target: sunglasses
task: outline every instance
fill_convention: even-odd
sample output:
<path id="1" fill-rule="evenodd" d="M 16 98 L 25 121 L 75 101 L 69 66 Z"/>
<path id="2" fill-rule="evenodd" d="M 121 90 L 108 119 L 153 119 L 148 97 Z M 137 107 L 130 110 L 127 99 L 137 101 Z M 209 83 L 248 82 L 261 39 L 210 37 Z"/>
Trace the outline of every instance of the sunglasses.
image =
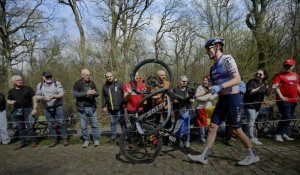
<path id="1" fill-rule="evenodd" d="M 284 66 L 285 68 L 289 68 L 293 66 L 292 65 L 286 64 Z"/>
<path id="2" fill-rule="evenodd" d="M 185 82 L 189 82 L 187 81 L 181 81 L 185 83 Z"/>
<path id="3" fill-rule="evenodd" d="M 255 74 L 258 76 L 262 76 L 264 74 L 258 73 Z"/>

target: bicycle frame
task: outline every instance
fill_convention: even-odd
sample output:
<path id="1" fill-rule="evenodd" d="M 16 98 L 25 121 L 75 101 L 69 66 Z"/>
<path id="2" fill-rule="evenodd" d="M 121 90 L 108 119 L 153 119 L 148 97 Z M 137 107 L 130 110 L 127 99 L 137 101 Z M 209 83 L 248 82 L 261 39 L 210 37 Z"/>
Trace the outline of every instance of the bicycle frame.
<path id="1" fill-rule="evenodd" d="M 163 103 L 153 107 L 152 109 L 148 111 L 141 115 L 139 115 L 138 110 L 140 105 L 143 105 L 144 102 L 153 96 L 160 93 L 169 91 L 169 89 L 163 88 L 162 88 L 150 94 L 141 100 L 141 101 L 137 106 L 135 111 L 136 113 L 135 118 L 136 122 L 136 126 L 140 134 L 144 134 L 143 130 L 142 130 L 140 122 L 141 123 L 145 123 L 151 125 L 155 127 L 156 126 L 156 128 L 148 134 L 153 134 L 157 132 L 162 128 L 165 126 L 171 115 L 172 105 L 171 97 L 168 94 L 166 97 L 166 102 L 165 104 Z M 157 126 L 154 124 L 150 122 L 147 121 L 148 118 L 152 116 L 156 113 L 163 109 L 166 108 L 167 110 L 167 112 L 165 122 L 164 122 L 159 126 Z M 166 104 L 167 106 L 164 105 Z"/>
<path id="2" fill-rule="evenodd" d="M 135 126 L 128 129 L 121 134 L 120 141 L 120 148 L 123 155 L 129 160 L 136 163 L 144 163 L 153 161 L 158 155 L 161 150 L 161 135 L 167 133 L 171 136 L 175 137 L 172 142 L 174 142 L 183 139 L 174 132 L 175 125 L 172 126 L 174 127 L 170 130 L 164 128 L 169 120 L 171 116 L 172 108 L 172 101 L 176 98 L 183 99 L 182 97 L 172 91 L 174 83 L 172 76 L 172 73 L 168 65 L 163 62 L 159 60 L 153 59 L 149 59 L 143 61 L 136 66 L 130 75 L 132 88 L 133 91 L 139 94 L 144 94 L 146 93 L 139 92 L 136 88 L 135 75 L 142 66 L 146 64 L 151 63 L 159 64 L 164 67 L 169 75 L 170 83 L 170 88 L 159 87 L 156 91 L 152 92 L 144 97 L 142 99 L 138 104 L 135 109 L 135 116 L 129 116 L 135 118 Z M 139 111 L 140 107 L 144 105 L 144 103 L 150 99 L 157 94 L 162 94 L 163 102 L 160 104 L 152 107 L 152 108 L 141 114 Z M 153 122 L 153 118 L 155 114 L 163 115 L 164 121 L 157 124 Z M 151 146 L 155 153 L 149 153 L 146 148 Z M 135 145 L 134 149 L 128 148 L 130 144 Z M 157 140 L 157 144 L 153 143 L 152 139 Z M 176 119 L 175 123 L 178 121 Z"/>

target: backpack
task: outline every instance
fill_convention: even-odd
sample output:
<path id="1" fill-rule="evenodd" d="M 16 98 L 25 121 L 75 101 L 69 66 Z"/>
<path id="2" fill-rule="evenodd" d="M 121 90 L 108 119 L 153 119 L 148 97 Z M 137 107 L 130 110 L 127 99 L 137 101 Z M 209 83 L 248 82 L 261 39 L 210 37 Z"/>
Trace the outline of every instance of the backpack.
<path id="1" fill-rule="evenodd" d="M 44 82 L 42 81 L 40 84 L 39 90 L 41 90 Z M 56 88 L 57 88 L 57 84 L 56 80 L 53 80 L 53 82 Z"/>

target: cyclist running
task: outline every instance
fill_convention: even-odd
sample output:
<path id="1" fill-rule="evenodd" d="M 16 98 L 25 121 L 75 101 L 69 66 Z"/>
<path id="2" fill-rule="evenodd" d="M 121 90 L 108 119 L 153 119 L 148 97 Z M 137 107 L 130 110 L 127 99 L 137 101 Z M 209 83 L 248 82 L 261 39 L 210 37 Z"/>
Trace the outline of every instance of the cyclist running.
<path id="1" fill-rule="evenodd" d="M 224 39 L 219 37 L 215 37 L 210 39 L 206 41 L 205 48 L 207 53 L 210 59 L 214 60 L 215 62 L 210 70 L 210 74 L 211 80 L 213 84 L 210 88 L 211 93 L 214 94 L 218 93 L 219 97 L 219 100 L 214 111 L 212 116 L 207 139 L 207 143 L 203 152 L 199 155 L 192 155 L 188 154 L 188 156 L 191 160 L 199 162 L 203 164 L 208 164 L 208 155 L 214 143 L 216 138 L 217 130 L 222 121 L 226 121 L 232 130 L 233 134 L 237 136 L 241 141 L 248 151 L 248 156 L 244 159 L 238 162 L 239 165 L 249 165 L 256 162 L 260 161 L 259 157 L 257 156 L 255 151 L 252 147 L 249 139 L 242 130 L 241 127 L 243 107 L 243 103 L 242 98 L 239 91 L 239 84 L 241 79 L 236 63 L 234 59 L 231 55 L 224 55 L 223 53 Z"/>

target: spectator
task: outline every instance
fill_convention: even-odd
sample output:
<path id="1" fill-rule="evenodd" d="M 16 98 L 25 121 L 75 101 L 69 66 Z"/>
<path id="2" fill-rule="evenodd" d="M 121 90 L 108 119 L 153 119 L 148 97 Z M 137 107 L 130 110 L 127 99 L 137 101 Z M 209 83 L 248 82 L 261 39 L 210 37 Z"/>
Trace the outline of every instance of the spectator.
<path id="1" fill-rule="evenodd" d="M 34 95 L 35 95 L 34 91 L 31 87 L 24 85 L 23 84 L 22 77 L 18 75 L 14 75 L 11 79 L 14 87 L 10 89 L 8 93 L 7 104 L 12 105 L 13 105 L 12 115 L 13 119 L 17 124 L 18 131 L 20 140 L 20 144 L 14 149 L 19 149 L 24 147 L 25 145 L 26 147 L 26 138 L 28 136 L 31 140 L 31 144 L 32 148 L 37 147 L 37 141 L 33 125 L 34 125 L 35 120 L 33 116 L 37 113 L 36 107 L 37 109 L 36 103 L 32 103 L 35 99 Z M 27 129 L 27 136 L 26 135 L 26 127 Z"/>
<path id="2" fill-rule="evenodd" d="M 105 76 L 106 80 L 102 90 L 102 108 L 104 112 L 108 111 L 110 119 L 111 125 L 111 132 L 112 132 L 110 141 L 108 142 L 112 142 L 116 139 L 117 135 L 117 130 L 116 125 L 118 121 L 119 121 L 122 131 L 122 132 L 127 128 L 126 125 L 124 114 L 124 99 L 123 86 L 123 82 L 114 79 L 113 74 L 112 72 L 106 72 Z"/>
<path id="3" fill-rule="evenodd" d="M 185 146 L 188 147 L 190 146 L 190 126 L 191 112 L 193 101 L 194 103 L 193 95 L 187 85 L 188 85 L 188 78 L 185 76 L 181 76 L 180 79 L 180 84 L 174 89 L 174 93 L 182 97 L 182 99 L 178 98 L 175 99 L 173 103 L 173 108 L 176 119 L 175 130 L 174 128 L 174 133 L 177 133 L 180 137 L 184 137 L 185 135 L 186 139 Z M 183 143 L 180 142 L 180 147 L 183 147 Z"/>
<path id="4" fill-rule="evenodd" d="M 131 82 L 127 82 L 129 83 L 124 84 L 123 89 L 124 94 L 124 98 L 127 103 L 127 113 L 128 113 L 131 124 L 132 125 L 134 125 L 135 122 L 133 117 L 136 113 L 136 108 L 140 101 L 142 100 L 143 96 L 141 93 L 137 93 L 132 90 L 132 86 Z M 144 82 L 142 81 L 138 72 L 137 72 L 135 76 L 136 88 L 137 91 L 141 92 L 145 90 L 146 90 L 146 86 Z M 140 105 L 137 112 L 140 113 L 144 112 L 143 111 L 143 105 Z"/>
<path id="5" fill-rule="evenodd" d="M 161 70 L 160 70 L 158 71 L 157 72 L 157 77 L 156 75 L 157 84 L 155 86 L 151 87 L 150 86 L 150 91 L 153 92 L 157 90 L 157 88 L 163 88 L 161 87 L 168 88 L 169 88 L 170 84 L 170 82 L 166 80 L 165 81 L 166 75 L 165 71 Z M 156 106 L 160 104 L 164 101 L 164 95 L 161 93 L 159 93 L 154 96 L 152 96 L 152 106 Z M 161 117 L 161 114 L 156 113 L 157 114 L 154 114 L 155 122 L 158 126 L 159 125 Z M 171 119 L 170 117 L 165 126 L 165 128 L 170 128 L 172 125 Z"/>
<path id="6" fill-rule="evenodd" d="M 287 140 L 295 140 L 287 135 L 289 124 L 290 126 L 291 120 L 294 116 L 295 111 L 300 92 L 299 80 L 299 76 L 296 72 L 292 72 L 295 66 L 295 61 L 291 58 L 289 58 L 284 61 L 283 66 L 284 70 L 280 72 L 275 74 L 272 81 L 273 85 L 273 89 L 274 87 L 276 91 L 276 103 L 278 108 L 281 115 L 281 119 L 285 121 L 279 121 L 276 131 L 275 140 L 279 142 L 283 142 L 283 138 Z"/>
<path id="7" fill-rule="evenodd" d="M 268 77 L 266 70 L 261 68 L 262 69 L 258 69 L 256 75 L 255 73 L 255 78 L 248 81 L 246 91 L 244 98 L 244 107 L 247 118 L 248 123 L 247 128 L 248 135 L 250 139 L 251 142 L 258 145 L 262 145 L 262 142 L 259 141 L 257 137 L 255 137 L 254 130 L 254 124 L 257 116 L 258 116 L 262 103 L 264 100 L 265 96 L 270 94 L 270 89 L 266 83 L 266 81 Z"/>
<path id="8" fill-rule="evenodd" d="M 81 72 L 81 76 L 82 78 L 75 82 L 75 84 L 73 87 L 73 95 L 76 99 L 76 107 L 80 118 L 80 122 L 81 130 L 83 137 L 83 148 L 87 148 L 89 144 L 90 138 L 88 131 L 88 121 L 90 121 L 90 124 L 92 129 L 94 146 L 96 147 L 100 145 L 99 141 L 100 135 L 97 117 L 97 114 L 96 110 L 97 106 L 96 97 L 98 97 L 99 93 L 94 82 L 95 81 L 92 81 L 90 77 L 91 77 L 90 71 L 87 69 L 82 69 Z"/>
<path id="9" fill-rule="evenodd" d="M 197 102 L 197 123 L 199 126 L 199 132 L 200 142 L 202 143 L 206 143 L 205 134 L 205 129 L 208 123 L 207 124 L 207 119 L 208 115 L 206 111 L 206 109 L 213 106 L 213 100 L 218 96 L 215 94 L 211 94 L 209 90 L 209 80 L 208 76 L 204 76 L 202 80 L 202 85 L 198 86 L 196 91 L 195 98 Z"/>
<path id="10" fill-rule="evenodd" d="M 206 42 L 205 47 L 207 53 L 210 59 L 214 60 L 215 62 L 210 70 L 210 76 L 213 84 L 210 88 L 211 93 L 214 94 L 219 93 L 219 99 L 211 119 L 211 124 L 208 132 L 207 143 L 204 150 L 201 155 L 187 155 L 190 159 L 204 164 L 208 164 L 208 155 L 215 141 L 218 128 L 221 123 L 225 121 L 229 124 L 234 135 L 236 135 L 241 141 L 248 151 L 248 156 L 244 159 L 238 162 L 239 165 L 249 165 L 256 162 L 260 160 L 255 151 L 252 147 L 249 138 L 246 136 L 241 128 L 242 115 L 243 107 L 243 103 L 238 86 L 241 80 L 239 72 L 236 63 L 234 59 L 231 55 L 224 55 L 223 52 L 224 41 L 223 38 L 216 37 L 210 39 Z"/>
<path id="11" fill-rule="evenodd" d="M 63 145 L 66 146 L 68 145 L 68 137 L 66 125 L 64 116 L 63 101 L 64 91 L 62 86 L 60 82 L 56 80 L 53 80 L 52 72 L 48 71 L 43 71 L 42 76 L 43 81 L 38 84 L 36 90 L 36 99 L 42 101 L 42 103 L 44 110 L 45 115 L 48 123 L 48 127 L 50 134 L 51 142 L 49 146 L 50 147 L 54 147 L 57 143 L 57 125 L 59 126 L 61 135 L 62 135 L 63 141 Z"/>
<path id="12" fill-rule="evenodd" d="M 6 102 L 5 97 L 0 91 L 0 143 L 5 144 L 9 144 L 10 140 L 10 138 L 8 134 L 7 128 L 7 124 L 6 107 Z"/>
<path id="13" fill-rule="evenodd" d="M 169 88 L 170 84 L 170 82 L 166 80 L 166 74 L 164 70 L 158 70 L 155 77 L 153 78 L 151 83 L 150 84 L 149 83 L 147 88 L 148 88 L 150 92 L 154 92 L 160 88 Z M 166 96 L 162 93 L 157 93 L 157 94 L 151 97 L 152 98 L 148 100 L 145 109 L 147 110 L 151 110 L 152 108 L 161 104 L 166 100 Z M 154 122 L 156 125 L 160 125 L 161 119 L 162 116 L 164 120 L 165 119 L 167 114 L 167 110 L 164 111 L 166 112 L 158 112 L 154 114 L 153 113 Z M 169 140 L 169 135 L 168 133 L 164 133 L 162 137 L 162 140 L 164 145 L 168 145 Z M 169 129 L 173 126 L 172 125 L 171 116 L 166 122 L 164 128 Z M 166 108 L 167 108 L 166 104 L 165 107 Z"/>

